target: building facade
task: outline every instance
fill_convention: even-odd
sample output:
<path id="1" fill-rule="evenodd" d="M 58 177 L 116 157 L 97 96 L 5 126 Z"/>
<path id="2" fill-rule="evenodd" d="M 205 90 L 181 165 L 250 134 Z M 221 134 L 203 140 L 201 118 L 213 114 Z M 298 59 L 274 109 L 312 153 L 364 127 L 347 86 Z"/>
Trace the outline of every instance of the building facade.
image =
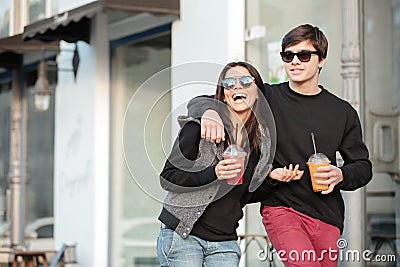
<path id="1" fill-rule="evenodd" d="M 7 0 L 0 8 L 0 112 L 1 119 L 0 144 L 0 221 L 4 245 L 38 244 L 26 230 L 38 225 L 50 227 L 40 237 L 50 237 L 51 246 L 57 249 L 63 244 L 75 244 L 79 266 L 157 266 L 155 259 L 156 240 L 160 225 L 157 219 L 164 193 L 158 185 L 158 176 L 178 129 L 176 117 L 185 113 L 188 100 L 197 95 L 213 93 L 220 68 L 229 61 L 247 60 L 257 67 L 265 80 L 272 83 L 286 80 L 279 56 L 280 40 L 288 30 L 300 24 L 309 23 L 319 26 L 329 39 L 328 61 L 321 73 L 321 83 L 333 93 L 348 100 L 358 111 L 363 122 L 364 134 L 374 165 L 374 178 L 368 186 L 355 192 L 343 192 L 346 202 L 346 218 L 344 238 L 348 241 L 348 249 L 360 251 L 374 249 L 377 242 L 370 234 L 373 219 L 387 217 L 399 234 L 399 147 L 400 59 L 400 0 L 383 0 L 303 1 L 301 10 L 295 1 L 258 0 L 150 1 L 104 0 L 99 1 L 33 0 Z M 46 75 L 52 92 L 48 109 L 39 113 L 35 108 L 33 92 L 36 88 L 40 62 L 47 64 Z M 256 205 L 249 205 L 238 231 L 243 234 L 265 234 Z M 243 257 L 242 266 L 265 266 L 266 262 L 259 258 L 260 246 L 251 242 Z M 341 266 L 367 266 L 368 262 L 341 260 Z M 377 254 L 392 255 L 389 239 Z M 282 266 L 275 254 L 275 265 Z"/>

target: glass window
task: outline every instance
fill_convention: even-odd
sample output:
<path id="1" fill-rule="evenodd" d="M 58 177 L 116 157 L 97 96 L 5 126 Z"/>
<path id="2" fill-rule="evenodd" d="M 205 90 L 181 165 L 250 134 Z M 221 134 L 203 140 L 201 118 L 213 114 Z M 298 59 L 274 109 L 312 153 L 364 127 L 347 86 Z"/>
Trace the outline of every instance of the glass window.
<path id="1" fill-rule="evenodd" d="M 6 221 L 6 190 L 9 188 L 8 181 L 10 150 L 10 114 L 12 98 L 11 81 L 4 81 L 0 83 L 0 123 L 1 127 L 0 136 L 0 225 Z M 6 233 L 0 233 L 1 236 Z"/>
<path id="2" fill-rule="evenodd" d="M 10 34 L 9 30 L 10 26 L 10 14 L 11 0 L 2 0 L 0 7 L 0 38 L 3 38 L 9 36 Z"/>
<path id="3" fill-rule="evenodd" d="M 396 227 L 397 221 L 397 236 L 399 236 L 400 228 L 400 207 L 399 196 L 400 192 L 399 167 L 399 149 L 400 93 L 400 0 L 364 0 L 363 37 L 364 60 L 363 69 L 365 99 L 366 139 L 368 143 L 373 164 L 374 177 L 367 187 L 367 228 L 369 237 L 369 249 L 379 255 L 395 255 Z M 382 247 L 378 248 L 381 242 Z"/>
<path id="4" fill-rule="evenodd" d="M 53 191 L 54 177 L 53 173 L 54 161 L 54 116 L 55 98 L 54 89 L 56 82 L 57 71 L 47 71 L 49 81 L 53 91 L 51 97 L 49 109 L 43 112 L 36 111 L 34 107 L 33 97 L 31 92 L 37 79 L 37 69 L 26 73 L 26 82 L 28 89 L 26 94 L 27 118 L 25 137 L 26 141 L 26 177 L 27 181 L 26 194 L 26 225 L 30 228 L 29 226 L 35 224 L 39 225 L 44 224 L 40 229 L 36 229 L 40 235 L 39 237 L 53 237 L 52 224 L 47 218 L 53 218 Z"/>
<path id="5" fill-rule="evenodd" d="M 144 40 L 139 40 L 121 45 L 115 48 L 112 53 L 112 99 L 111 108 L 112 112 L 111 123 L 112 146 L 111 151 L 111 210 L 111 242 L 110 246 L 111 254 L 111 266 L 138 266 L 142 264 L 149 266 L 157 266 L 155 241 L 160 227 L 160 223 L 157 218 L 161 209 L 161 204 L 154 195 L 156 190 L 158 195 L 165 194 L 159 185 L 159 180 L 158 176 L 165 161 L 165 154 L 162 149 L 169 149 L 170 139 L 170 122 L 168 118 L 171 111 L 171 99 L 170 94 L 163 94 L 162 89 L 169 88 L 171 74 L 169 70 L 171 63 L 171 37 L 169 32 L 156 36 L 151 36 Z M 160 139 L 161 135 L 165 138 L 164 143 Z M 145 139 L 142 134 L 145 128 Z M 144 143 L 147 150 L 143 151 Z M 153 109 L 148 110 L 149 104 Z M 149 167 L 149 160 L 153 165 Z"/>
<path id="6" fill-rule="evenodd" d="M 29 0 L 29 23 L 32 23 L 36 21 L 41 20 L 46 18 L 46 0 Z"/>
<path id="7" fill-rule="evenodd" d="M 58 14 L 59 12 L 58 13 L 59 7 L 59 0 L 52 0 L 52 14 Z"/>
<path id="8" fill-rule="evenodd" d="M 342 31 L 342 5 L 341 1 L 335 1 L 323 0 L 319 1 L 307 0 L 302 1 L 300 8 L 297 0 L 288 0 L 284 1 L 276 0 L 256 0 L 254 1 L 246 1 L 246 59 L 256 67 L 260 72 L 264 80 L 270 83 L 278 83 L 287 80 L 282 61 L 279 54 L 281 50 L 281 40 L 286 33 L 293 28 L 299 25 L 308 23 L 317 26 L 324 32 L 328 39 L 329 43 L 329 47 L 327 61 L 320 75 L 320 83 L 324 85 L 329 91 L 339 96 L 342 96 L 341 57 Z M 270 261 L 274 261 L 276 266 L 284 266 L 277 258 L 277 254 L 259 255 L 265 257 L 266 262 L 257 258 L 260 247 L 256 242 L 252 242 L 247 249 L 244 259 L 246 266 L 265 266 Z M 265 234 L 265 230 L 260 221 L 253 218 L 259 218 L 259 204 L 246 205 L 246 233 L 251 234 Z M 268 251 L 268 246 L 261 249 Z M 301 12 L 297 11 L 301 8 Z M 264 242 L 261 246 L 265 246 Z"/>
<path id="9" fill-rule="evenodd" d="M 319 27 L 326 35 L 330 44 L 328 51 L 328 58 L 320 77 L 321 83 L 332 92 L 338 95 L 342 95 L 341 71 L 341 63 L 340 59 L 342 34 L 341 21 L 342 8 L 341 1 L 332 1 L 326 0 L 320 1 L 306 0 L 301 2 L 301 12 L 294 12 L 298 5 L 297 0 L 288 0 L 284 2 L 277 0 L 259 0 L 255 1 L 246 1 L 246 26 L 247 36 L 257 36 L 253 39 L 251 38 L 246 43 L 246 57 L 251 63 L 257 67 L 262 75 L 264 80 L 272 83 L 276 83 L 286 79 L 282 62 L 279 55 L 281 40 L 286 33 L 293 28 L 301 24 L 309 23 Z M 261 34 L 255 34 L 255 32 L 261 32 Z"/>

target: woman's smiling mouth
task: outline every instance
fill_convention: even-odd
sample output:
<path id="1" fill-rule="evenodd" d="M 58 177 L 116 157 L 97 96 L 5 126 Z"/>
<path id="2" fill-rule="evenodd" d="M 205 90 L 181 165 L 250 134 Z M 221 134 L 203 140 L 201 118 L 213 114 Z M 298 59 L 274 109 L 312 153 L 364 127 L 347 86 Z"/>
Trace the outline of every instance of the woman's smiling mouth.
<path id="1" fill-rule="evenodd" d="M 247 97 L 248 96 L 242 93 L 237 93 L 232 96 L 232 97 L 235 102 L 238 100 L 246 100 Z"/>

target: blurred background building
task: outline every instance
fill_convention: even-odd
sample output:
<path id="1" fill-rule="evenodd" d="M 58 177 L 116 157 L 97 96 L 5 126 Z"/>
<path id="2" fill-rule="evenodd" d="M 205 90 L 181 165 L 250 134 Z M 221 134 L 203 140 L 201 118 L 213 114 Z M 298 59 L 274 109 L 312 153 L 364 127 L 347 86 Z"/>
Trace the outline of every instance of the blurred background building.
<path id="1" fill-rule="evenodd" d="M 157 266 L 155 248 L 160 225 L 157 219 L 163 194 L 158 184 L 158 176 L 178 129 L 175 116 L 186 112 L 187 101 L 196 95 L 213 93 L 216 88 L 208 83 L 182 86 L 183 82 L 197 81 L 205 71 L 216 81 L 221 66 L 230 61 L 247 60 L 259 69 L 265 81 L 275 83 L 286 79 L 279 55 L 280 41 L 285 33 L 299 24 L 310 23 L 321 28 L 329 40 L 328 61 L 321 73 L 321 83 L 333 93 L 348 100 L 358 111 L 363 122 L 364 134 L 374 165 L 374 178 L 366 188 L 352 192 L 343 192 L 347 206 L 344 238 L 348 241 L 348 250 L 374 250 L 378 242 L 384 242 L 377 254 L 391 255 L 399 252 L 400 215 L 399 156 L 400 52 L 400 0 L 295 1 L 261 0 L 162 0 L 78 0 L 1 0 L 0 13 L 0 222 L 1 246 L 27 246 L 37 249 L 58 249 L 63 244 L 75 244 L 79 266 Z M 241 234 L 265 234 L 258 211 L 260 205 L 255 204 L 247 207 L 239 230 Z M 255 241 L 248 246 L 241 266 L 266 266 L 258 257 L 259 245 Z M 394 262 L 374 263 L 341 261 L 340 266 L 400 266 Z M 276 259 L 275 266 L 283 266 Z"/>

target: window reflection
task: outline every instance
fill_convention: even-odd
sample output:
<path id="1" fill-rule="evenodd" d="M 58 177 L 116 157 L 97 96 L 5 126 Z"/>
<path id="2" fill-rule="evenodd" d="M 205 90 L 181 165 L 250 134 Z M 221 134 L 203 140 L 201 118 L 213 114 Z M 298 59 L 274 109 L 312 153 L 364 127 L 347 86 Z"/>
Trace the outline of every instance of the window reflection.
<path id="1" fill-rule="evenodd" d="M 10 12 L 11 0 L 3 0 L 1 1 L 0 10 L 0 38 L 6 37 L 9 36 L 9 28 L 10 16 Z"/>
<path id="2" fill-rule="evenodd" d="M 287 80 L 286 74 L 284 70 L 284 65 L 279 54 L 281 50 L 281 39 L 289 30 L 301 24 L 309 23 L 320 27 L 329 40 L 328 61 L 321 73 L 320 82 L 334 94 L 340 95 L 342 82 L 340 66 L 342 36 L 340 19 L 342 15 L 342 1 L 333 1 L 323 0 L 319 1 L 305 0 L 301 1 L 301 12 L 295 12 L 294 7 L 298 6 L 298 1 L 294 0 L 259 0 L 255 1 L 246 1 L 246 29 L 247 39 L 245 45 L 246 51 L 246 59 L 258 69 L 263 77 L 264 81 L 271 83 L 278 83 Z M 253 234 L 265 234 L 265 230 L 260 222 L 254 219 L 259 216 L 259 204 L 246 205 L 246 227 L 245 232 Z M 266 266 L 266 262 L 262 262 L 257 258 L 258 246 L 250 247 L 247 251 L 245 261 L 247 266 L 257 267 Z M 275 256 L 273 266 L 283 266 L 283 263 Z"/>
<path id="3" fill-rule="evenodd" d="M 44 19 L 46 16 L 46 0 L 29 0 L 29 23 L 32 23 L 36 21 Z"/>
<path id="4" fill-rule="evenodd" d="M 287 79 L 279 53 L 281 48 L 280 46 L 282 37 L 291 29 L 301 24 L 309 23 L 318 26 L 324 33 L 327 37 L 330 43 L 328 51 L 328 60 L 324 67 L 320 77 L 320 82 L 333 93 L 339 95 L 341 94 L 341 88 L 338 86 L 342 81 L 340 66 L 342 32 L 339 19 L 342 13 L 342 5 L 341 1 L 333 1 L 323 0 L 319 1 L 307 0 L 302 1 L 301 7 L 301 12 L 297 12 L 293 13 L 293 7 L 299 3 L 295 0 L 286 0 L 284 6 L 280 0 L 258 0 L 256 1 L 246 1 L 246 29 L 247 34 L 255 33 L 256 37 L 246 41 L 246 59 L 259 69 L 264 80 L 273 83 L 281 82 Z M 258 35 L 261 31 L 265 34 Z"/>
<path id="5" fill-rule="evenodd" d="M 135 266 L 139 266 L 145 259 L 157 263 L 154 239 L 159 230 L 159 223 L 157 217 L 161 208 L 161 204 L 148 196 L 143 188 L 152 188 L 151 192 L 158 190 L 160 194 L 164 193 L 158 183 L 158 172 L 144 168 L 128 169 L 127 162 L 135 161 L 135 164 L 129 166 L 147 166 L 148 158 L 152 160 L 155 169 L 161 169 L 165 160 L 159 133 L 170 133 L 168 115 L 171 110 L 171 104 L 170 93 L 158 98 L 161 93 L 159 85 L 153 88 L 147 87 L 142 93 L 135 95 L 147 79 L 169 67 L 171 63 L 171 36 L 168 32 L 160 36 L 121 45 L 113 51 L 112 104 L 112 146 L 111 201 L 111 250 L 111 266 L 129 266 L 134 260 Z M 140 126 L 144 118 L 151 129 L 146 135 L 148 154 L 141 154 L 138 149 L 143 140 Z M 153 99 L 160 99 L 155 105 L 152 114 L 147 114 L 142 104 Z M 170 82 L 170 73 L 166 73 L 160 84 L 168 86 Z M 134 103 L 129 102 L 135 94 Z M 170 143 L 162 143 L 168 148 Z M 141 186 L 136 185 L 140 179 Z M 165 138 L 170 141 L 170 135 Z M 122 136 L 129 137 L 122 140 Z"/>
<path id="6" fill-rule="evenodd" d="M 368 143 L 374 170 L 374 177 L 367 187 L 366 209 L 367 213 L 367 234 L 368 248 L 379 255 L 395 255 L 395 238 L 399 235 L 400 225 L 400 212 L 398 199 L 400 181 L 398 177 L 399 155 L 398 131 L 400 114 L 399 110 L 400 98 L 399 74 L 400 70 L 399 61 L 400 26 L 398 18 L 400 18 L 400 0 L 395 0 L 364 0 L 364 30 L 363 34 L 364 38 L 363 47 L 365 56 L 363 64 L 365 93 L 365 137 Z"/>
<path id="7" fill-rule="evenodd" d="M 37 78 L 37 74 L 36 69 L 26 73 L 25 77 L 28 88 L 26 95 L 27 114 L 26 131 L 26 177 L 27 181 L 26 194 L 26 226 L 39 225 L 46 225 L 50 228 L 52 227 L 53 207 L 53 188 L 54 180 L 53 176 L 54 158 L 54 116 L 55 100 L 54 102 L 55 93 L 51 94 L 50 106 L 48 110 L 44 112 L 36 112 L 34 108 L 33 98 L 31 91 Z M 57 72 L 48 71 L 48 78 L 51 86 L 54 90 L 54 86 L 57 82 Z M 52 236 L 52 230 L 48 229 L 45 236 Z"/>
<path id="8" fill-rule="evenodd" d="M 12 96 L 11 87 L 11 82 L 0 82 L 0 122 L 2 126 L 0 133 L 0 225 L 4 223 L 6 219 L 6 191 L 9 187 L 7 181 L 9 169 L 10 133 L 10 112 Z M 1 237 L 4 233 L 0 232 Z"/>

